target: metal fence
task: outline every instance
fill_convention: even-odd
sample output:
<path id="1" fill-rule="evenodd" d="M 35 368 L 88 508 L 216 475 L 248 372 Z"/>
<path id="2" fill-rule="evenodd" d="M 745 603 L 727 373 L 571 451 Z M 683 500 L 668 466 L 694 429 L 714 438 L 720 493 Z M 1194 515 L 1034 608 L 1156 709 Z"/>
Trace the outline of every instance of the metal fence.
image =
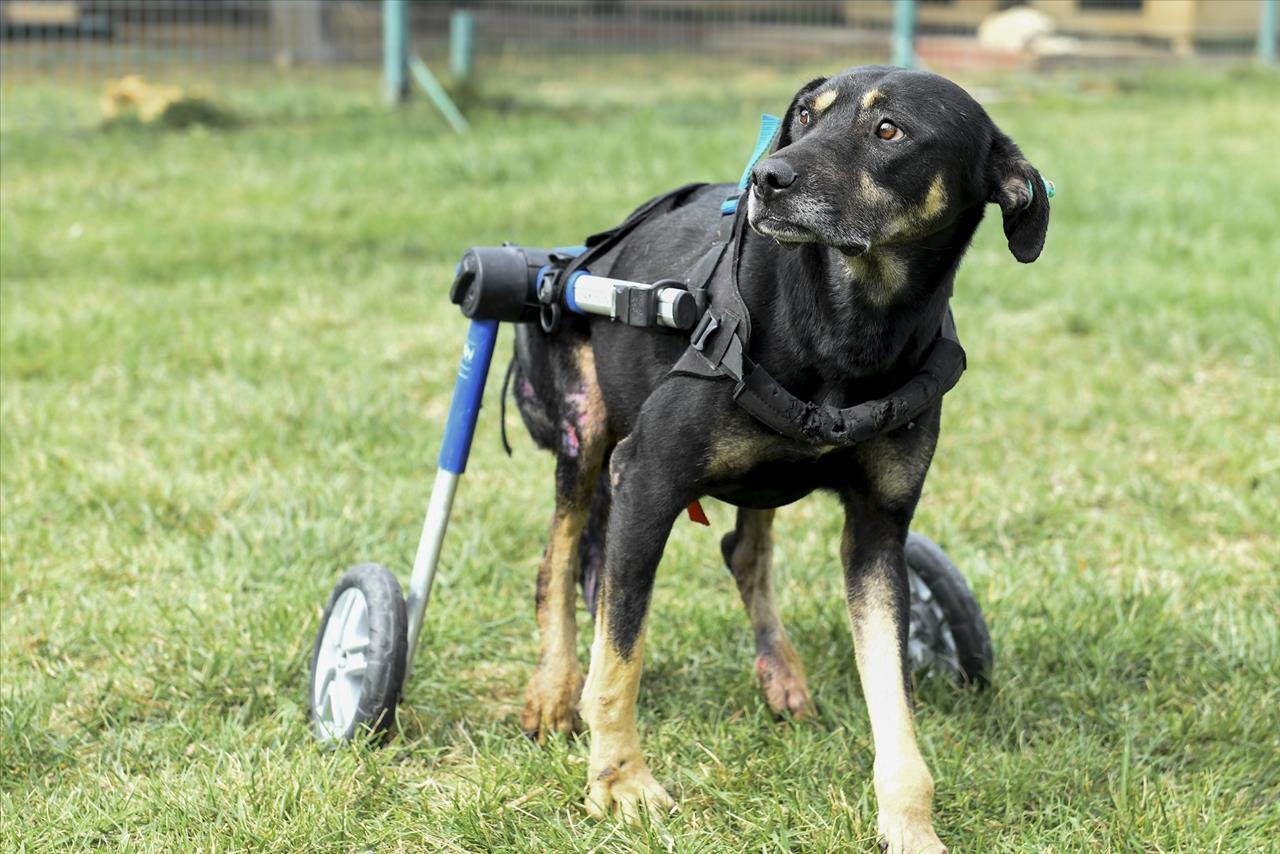
<path id="1" fill-rule="evenodd" d="M 0 66 L 9 77 L 21 73 L 102 75 L 176 65 L 210 75 L 229 69 L 265 72 L 295 65 L 352 65 L 378 69 L 382 54 L 383 0 L 0 0 Z M 796 57 L 837 54 L 863 61 L 889 59 L 895 0 L 456 0 L 413 0 L 407 5 L 412 49 L 434 64 L 448 52 L 450 16 L 463 9 L 473 18 L 478 62 L 519 55 L 562 55 L 582 62 L 603 55 L 673 51 Z M 1265 40 L 1256 36 L 1276 0 L 1186 0 L 1201 6 L 1177 32 L 1161 21 L 1171 7 L 1153 6 L 1168 0 L 1028 0 L 1035 7 L 1062 18 L 1064 33 L 1110 42 L 1128 39 L 1131 54 L 1157 56 L 1214 47 L 1236 53 L 1263 49 Z M 985 61 L 972 36 L 981 18 L 1017 4 L 1008 0 L 920 0 L 914 4 L 921 53 L 943 57 L 943 62 Z M 1259 23 L 1197 33 L 1196 21 L 1231 17 Z M 1270 18 L 1272 53 L 1276 19 Z"/>
<path id="2" fill-rule="evenodd" d="M 382 49 L 382 0 L 78 0 L 0 0 L 3 19 L 2 65 L 6 71 L 25 69 L 54 73 L 113 72 L 173 65 L 201 66 L 214 74 L 219 67 L 285 67 L 303 64 L 379 66 Z M 864 16 L 855 5 L 837 0 L 795 0 L 779 2 L 676 2 L 669 0 L 477 0 L 465 3 L 417 0 L 408 4 L 411 39 L 414 51 L 429 59 L 447 53 L 450 15 L 463 8 L 475 21 L 475 52 L 481 60 L 518 54 L 590 55 L 688 50 L 724 52 L 766 48 L 774 52 L 813 53 L 829 47 L 852 44 L 887 54 L 888 2 L 867 2 Z M 763 34 L 789 31 L 802 38 L 766 39 Z"/>

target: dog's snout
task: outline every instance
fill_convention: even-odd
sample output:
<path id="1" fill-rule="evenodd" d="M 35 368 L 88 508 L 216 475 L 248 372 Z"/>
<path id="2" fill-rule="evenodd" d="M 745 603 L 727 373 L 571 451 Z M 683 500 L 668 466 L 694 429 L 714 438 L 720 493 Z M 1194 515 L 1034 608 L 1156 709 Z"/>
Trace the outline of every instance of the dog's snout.
<path id="1" fill-rule="evenodd" d="M 795 170 L 786 160 L 777 157 L 767 159 L 758 164 L 753 171 L 753 178 L 757 187 L 762 195 L 766 198 L 772 194 L 782 192 L 793 186 L 798 178 L 798 174 Z"/>

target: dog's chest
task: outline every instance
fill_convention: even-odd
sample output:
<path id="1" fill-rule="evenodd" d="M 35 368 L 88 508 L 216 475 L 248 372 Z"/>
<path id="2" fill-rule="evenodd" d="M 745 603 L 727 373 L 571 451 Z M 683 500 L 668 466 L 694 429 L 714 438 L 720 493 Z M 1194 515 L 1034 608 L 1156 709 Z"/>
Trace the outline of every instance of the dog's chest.
<path id="1" fill-rule="evenodd" d="M 706 470 L 709 495 L 741 506 L 763 508 L 779 507 L 793 502 L 815 490 L 838 484 L 850 449 L 831 446 L 809 446 L 779 437 L 757 433 L 753 435 L 729 435 L 713 443 Z"/>

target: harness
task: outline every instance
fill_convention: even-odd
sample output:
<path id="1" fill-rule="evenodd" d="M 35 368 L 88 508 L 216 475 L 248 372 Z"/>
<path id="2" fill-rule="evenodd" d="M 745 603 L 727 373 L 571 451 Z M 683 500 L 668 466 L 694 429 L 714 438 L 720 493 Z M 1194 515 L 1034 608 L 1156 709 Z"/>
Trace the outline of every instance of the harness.
<path id="1" fill-rule="evenodd" d="M 850 446 L 913 422 L 956 385 L 967 364 L 949 308 L 916 373 L 888 395 L 844 408 L 803 400 L 788 392 L 765 368 L 750 357 L 751 316 L 738 287 L 738 270 L 746 220 L 745 199 L 751 170 L 769 146 L 780 124 L 774 116 L 764 116 L 757 144 L 736 191 L 722 202 L 718 231 L 705 252 L 680 283 L 693 297 L 699 315 L 687 349 L 667 374 L 733 381 L 733 400 L 767 428 L 792 439 L 818 445 Z M 543 328 L 550 332 L 559 319 L 558 312 L 549 316 L 545 309 L 558 306 L 563 285 L 588 268 L 595 269 L 622 240 L 642 223 L 680 207 L 707 184 L 689 184 L 646 202 L 617 227 L 588 237 L 582 253 L 552 256 L 552 264 L 560 272 L 542 278 L 545 293 L 538 293 L 544 307 Z"/>

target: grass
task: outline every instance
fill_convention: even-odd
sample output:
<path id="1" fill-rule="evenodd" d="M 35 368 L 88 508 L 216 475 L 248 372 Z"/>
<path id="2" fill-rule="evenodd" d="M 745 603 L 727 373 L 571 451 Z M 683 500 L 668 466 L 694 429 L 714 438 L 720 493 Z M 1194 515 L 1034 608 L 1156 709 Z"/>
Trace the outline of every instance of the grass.
<path id="1" fill-rule="evenodd" d="M 773 723 L 753 682 L 751 635 L 715 546 L 733 510 L 707 502 L 712 529 L 679 523 L 657 582 L 640 715 L 652 767 L 683 807 L 665 827 L 625 829 L 582 814 L 586 749 L 581 739 L 538 749 L 520 736 L 516 717 L 536 648 L 532 585 L 551 510 L 551 464 L 517 428 L 514 458 L 501 454 L 493 382 L 398 733 L 385 749 L 318 750 L 309 736 L 304 698 L 309 652 L 321 604 L 345 565 L 373 558 L 407 574 L 465 325 L 444 297 L 454 261 L 466 246 L 506 240 L 557 246 L 615 222 L 648 195 L 689 180 L 736 178 L 762 109 L 777 111 L 814 69 L 605 62 L 575 79 L 539 65 L 496 73 L 466 140 L 451 136 L 424 105 L 385 113 L 371 77 L 280 78 L 216 92 L 243 120 L 237 131 L 98 131 L 91 86 L 7 80 L 0 115 L 2 269 L 0 835 L 5 850 L 667 850 L 678 851 L 875 850 L 870 741 L 840 594 L 838 507 L 817 496 L 779 514 L 781 608 L 808 667 L 821 714 L 805 725 Z M 1059 188 L 1046 255 L 1027 268 L 1009 258 L 993 215 L 967 257 L 954 301 L 971 368 L 948 402 L 943 440 L 915 526 L 941 542 L 966 573 L 987 614 L 999 656 L 993 690 L 974 696 L 929 680 L 920 687 L 919 736 L 938 783 L 936 827 L 955 851 L 1268 851 L 1280 833 L 1280 216 L 1280 91 L 1274 75 L 1223 67 L 1142 75 L 972 79 L 996 118 Z"/>

